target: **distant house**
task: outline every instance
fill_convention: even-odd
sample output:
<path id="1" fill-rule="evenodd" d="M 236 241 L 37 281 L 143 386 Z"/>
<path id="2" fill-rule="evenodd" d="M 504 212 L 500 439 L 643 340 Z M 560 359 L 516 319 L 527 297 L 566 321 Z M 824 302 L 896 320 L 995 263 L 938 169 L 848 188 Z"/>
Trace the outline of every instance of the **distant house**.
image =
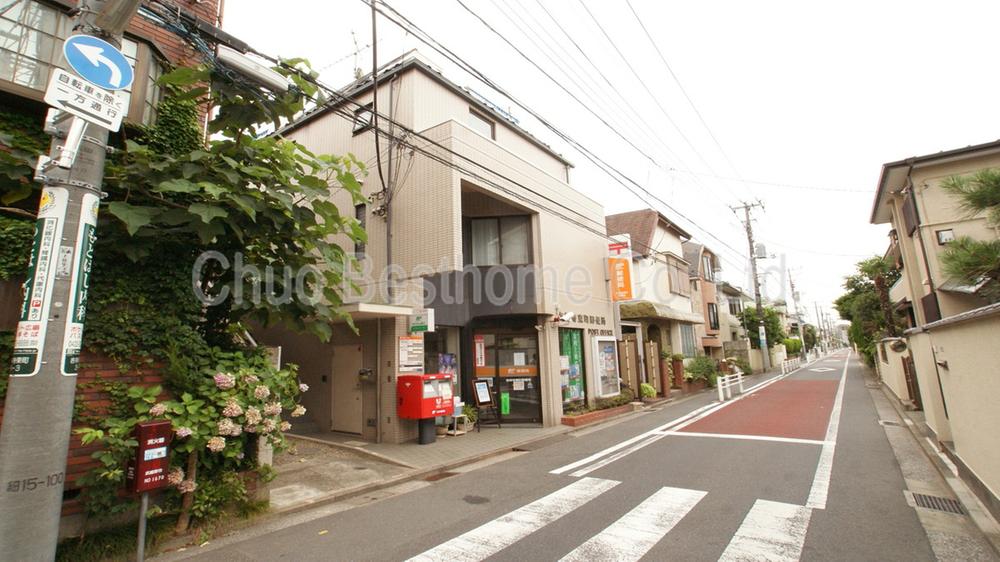
<path id="1" fill-rule="evenodd" d="M 684 258 L 689 264 L 689 274 L 692 290 L 692 298 L 694 310 L 701 313 L 705 321 L 696 327 L 696 340 L 700 352 L 717 360 L 724 359 L 721 332 L 720 312 L 717 294 L 717 282 L 721 281 L 718 276 L 721 269 L 721 262 L 717 254 L 703 245 L 693 242 L 684 242 L 683 247 Z"/>
<path id="2" fill-rule="evenodd" d="M 652 209 L 642 209 L 605 217 L 608 235 L 627 235 L 631 237 L 636 300 L 621 305 L 623 348 L 623 374 L 649 382 L 661 392 L 659 373 L 659 357 L 661 352 L 694 357 L 699 348 L 695 327 L 705 322 L 702 315 L 693 309 L 689 273 L 690 264 L 683 258 L 683 245 L 691 236 L 665 215 Z"/>

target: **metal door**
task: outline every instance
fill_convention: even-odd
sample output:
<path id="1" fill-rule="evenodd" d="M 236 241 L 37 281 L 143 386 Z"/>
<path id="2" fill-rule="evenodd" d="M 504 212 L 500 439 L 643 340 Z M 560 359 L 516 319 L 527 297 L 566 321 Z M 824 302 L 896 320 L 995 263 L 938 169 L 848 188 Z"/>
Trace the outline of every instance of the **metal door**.
<path id="1" fill-rule="evenodd" d="M 363 366 L 361 345 L 342 345 L 334 347 L 334 353 L 332 361 L 331 385 L 332 393 L 331 400 L 332 406 L 331 429 L 335 431 L 356 434 L 361 434 L 363 429 L 362 387 L 359 373 Z"/>

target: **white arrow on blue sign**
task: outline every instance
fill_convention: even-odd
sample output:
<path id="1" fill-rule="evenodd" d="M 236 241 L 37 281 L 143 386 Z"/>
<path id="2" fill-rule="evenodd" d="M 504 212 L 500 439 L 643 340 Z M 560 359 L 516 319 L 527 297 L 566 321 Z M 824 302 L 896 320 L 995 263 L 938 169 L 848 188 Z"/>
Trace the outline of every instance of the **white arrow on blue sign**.
<path id="1" fill-rule="evenodd" d="M 113 45 L 96 37 L 87 35 L 74 35 L 65 40 L 63 47 L 63 53 L 70 67 L 85 80 L 105 90 L 119 90 L 127 88 L 131 85 L 134 77 L 134 71 L 127 58 Z"/>

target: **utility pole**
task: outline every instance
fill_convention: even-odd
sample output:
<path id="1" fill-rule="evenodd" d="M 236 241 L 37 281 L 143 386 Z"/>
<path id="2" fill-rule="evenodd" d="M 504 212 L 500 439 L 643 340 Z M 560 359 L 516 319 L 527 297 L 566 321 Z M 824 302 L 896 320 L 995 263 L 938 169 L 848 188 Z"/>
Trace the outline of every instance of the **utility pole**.
<path id="1" fill-rule="evenodd" d="M 53 136 L 48 156 L 39 157 L 35 179 L 43 184 L 23 304 L 17 330 L 0 440 L 0 552 L 5 560 L 52 560 L 55 556 L 87 295 L 109 128 L 117 130 L 122 116 L 116 91 L 130 85 L 134 71 L 117 50 L 125 27 L 138 9 L 139 0 L 83 0 L 73 22 L 76 35 L 66 41 L 66 60 L 75 68 L 73 57 L 85 57 L 94 68 L 80 76 L 56 69 L 46 95 L 47 102 L 78 87 L 80 96 L 101 93 L 84 105 L 74 105 L 72 95 L 62 99 L 60 111 L 50 110 L 44 129 Z M 100 80 L 90 73 L 105 73 Z"/>
<path id="2" fill-rule="evenodd" d="M 818 334 L 818 339 L 821 343 L 821 347 L 824 351 L 828 348 L 825 343 L 825 332 L 824 328 L 823 317 L 821 314 L 818 302 L 814 301 L 814 305 L 816 313 L 816 317 Z"/>
<path id="3" fill-rule="evenodd" d="M 750 212 L 752 208 L 757 207 L 764 209 L 763 203 L 758 200 L 756 203 L 748 203 L 744 202 L 742 206 L 731 208 L 735 213 L 737 209 L 742 209 L 745 217 L 744 224 L 747 236 L 751 263 L 751 271 L 753 280 L 758 321 L 758 338 L 761 351 L 764 371 L 771 368 L 766 333 L 760 283 L 757 266 L 757 258 L 753 234 L 752 223 Z"/>
<path id="4" fill-rule="evenodd" d="M 804 316 L 799 307 L 799 301 L 798 294 L 795 288 L 794 280 L 790 271 L 786 269 L 786 272 L 789 278 L 789 283 L 791 290 L 792 303 L 797 317 L 798 317 L 799 335 L 802 345 L 801 353 L 804 358 L 806 353 L 805 336 L 805 325 Z"/>

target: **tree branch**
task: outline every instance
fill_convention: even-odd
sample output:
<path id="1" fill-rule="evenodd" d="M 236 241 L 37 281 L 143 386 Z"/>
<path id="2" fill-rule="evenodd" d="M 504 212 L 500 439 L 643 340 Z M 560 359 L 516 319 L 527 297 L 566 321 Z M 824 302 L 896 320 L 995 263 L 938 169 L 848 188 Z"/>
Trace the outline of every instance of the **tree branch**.
<path id="1" fill-rule="evenodd" d="M 35 213 L 18 208 L 12 207 L 0 207 L 0 212 L 7 213 L 23 217 L 32 219 L 36 219 L 37 217 Z"/>

